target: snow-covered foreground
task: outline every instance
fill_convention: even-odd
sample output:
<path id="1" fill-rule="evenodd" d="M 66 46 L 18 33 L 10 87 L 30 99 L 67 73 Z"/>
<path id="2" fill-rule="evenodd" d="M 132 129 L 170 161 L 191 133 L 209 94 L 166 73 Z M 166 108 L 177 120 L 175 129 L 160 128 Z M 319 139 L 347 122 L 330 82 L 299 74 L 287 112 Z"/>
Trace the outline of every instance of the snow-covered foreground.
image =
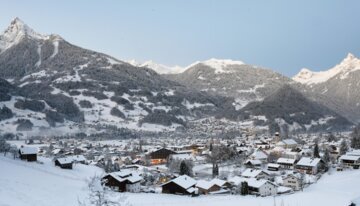
<path id="1" fill-rule="evenodd" d="M 0 157 L 0 206 L 20 206 L 24 205 L 31 206 L 66 206 L 77 205 L 78 197 L 81 201 L 87 194 L 87 184 L 86 180 L 90 177 L 103 174 L 103 171 L 99 168 L 93 166 L 75 165 L 73 170 L 64 170 L 54 166 L 50 159 L 40 158 L 38 159 L 44 163 L 42 164 L 18 160 L 14 160 L 1 154 Z"/>
<path id="2" fill-rule="evenodd" d="M 0 156 L 0 205 L 23 206 L 46 206 L 50 205 L 55 206 L 74 206 L 78 205 L 78 200 L 86 197 L 87 192 L 86 183 L 86 179 L 96 174 L 102 174 L 102 170 L 92 166 L 76 165 L 74 170 L 64 170 L 54 167 L 49 159 L 39 158 L 45 164 L 29 163 Z M 330 175 L 326 174 L 315 184 L 307 188 L 302 192 L 298 192 L 294 194 L 277 196 L 276 199 L 277 205 L 281 205 L 283 201 L 284 205 L 295 206 L 309 206 L 313 205 L 336 206 L 347 206 L 350 201 L 360 196 L 360 170 L 336 172 Z M 239 205 L 270 206 L 274 206 L 274 197 L 263 197 L 226 195 L 214 196 L 206 196 L 194 197 L 159 194 L 126 194 L 128 197 L 128 202 L 135 206 L 152 206 L 169 205 L 173 206 L 182 205 L 192 206 Z"/>

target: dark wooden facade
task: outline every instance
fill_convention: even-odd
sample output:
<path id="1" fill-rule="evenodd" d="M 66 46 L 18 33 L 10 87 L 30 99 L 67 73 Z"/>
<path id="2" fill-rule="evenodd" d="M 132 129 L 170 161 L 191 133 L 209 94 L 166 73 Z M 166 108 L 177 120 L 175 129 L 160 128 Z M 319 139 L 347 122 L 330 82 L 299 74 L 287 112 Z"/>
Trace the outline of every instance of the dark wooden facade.
<path id="1" fill-rule="evenodd" d="M 171 194 L 179 194 L 188 195 L 190 194 L 187 190 L 171 181 L 167 183 L 166 182 L 163 186 L 162 184 L 162 193 Z"/>
<path id="2" fill-rule="evenodd" d="M 55 166 L 58 166 L 63 169 L 73 169 L 73 162 L 68 163 L 64 163 L 62 164 L 57 160 L 55 160 Z"/>
<path id="3" fill-rule="evenodd" d="M 102 181 L 104 185 L 116 191 L 121 192 L 125 192 L 126 190 L 126 181 L 121 182 L 116 179 L 112 176 L 110 175 L 106 175 L 106 176 L 102 178 Z"/>
<path id="4" fill-rule="evenodd" d="M 177 153 L 171 150 L 165 149 L 167 148 L 163 148 L 161 149 L 160 149 L 151 153 L 150 154 L 151 159 L 167 159 L 171 154 L 175 154 Z"/>
<path id="5" fill-rule="evenodd" d="M 164 148 L 160 149 L 151 153 L 150 152 L 151 164 L 155 165 L 158 164 L 163 164 L 167 162 L 168 157 L 172 154 L 176 154 L 177 153 L 171 150 L 165 149 L 167 148 Z"/>
<path id="6" fill-rule="evenodd" d="M 214 185 L 210 187 L 211 188 L 205 189 L 200 187 L 196 187 L 199 189 L 199 194 L 204 194 L 206 195 L 212 192 L 215 192 L 221 190 L 221 187 L 217 185 Z"/>
<path id="7" fill-rule="evenodd" d="M 20 150 L 19 152 L 19 156 L 21 160 L 26 160 L 30 162 L 37 161 L 37 154 L 21 154 Z"/>

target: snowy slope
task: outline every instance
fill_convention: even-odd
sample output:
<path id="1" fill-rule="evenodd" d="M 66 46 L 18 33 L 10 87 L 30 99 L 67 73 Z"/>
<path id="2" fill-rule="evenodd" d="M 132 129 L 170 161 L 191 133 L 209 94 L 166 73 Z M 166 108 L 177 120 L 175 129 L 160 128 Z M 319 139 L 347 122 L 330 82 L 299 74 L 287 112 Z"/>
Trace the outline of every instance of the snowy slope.
<path id="1" fill-rule="evenodd" d="M 78 47 L 68 42 L 57 35 L 42 35 L 37 33 L 19 19 L 17 17 L 0 38 L 3 50 L 0 54 L 0 81 L 9 80 L 15 89 L 0 96 L 1 110 L 4 105 L 12 111 L 13 115 L 0 121 L 0 132 L 23 133 L 16 126 L 23 121 L 29 121 L 28 125 L 33 124 L 32 132 L 40 134 L 44 131 L 55 131 L 60 134 L 66 131 L 70 133 L 76 133 L 86 128 L 83 132 L 90 134 L 94 131 L 113 130 L 151 131 L 155 132 L 168 130 L 173 132 L 176 128 L 186 126 L 186 120 L 211 115 L 221 115 L 224 108 L 228 108 L 224 102 L 228 102 L 226 98 L 209 94 L 195 90 L 166 79 L 147 67 L 156 66 L 154 62 L 148 62 L 139 66 L 135 66 L 116 59 L 108 55 Z M 37 101 L 38 110 L 32 111 L 25 107 L 14 105 L 26 100 Z M 12 97 L 3 98 L 5 94 Z M 192 108 L 188 105 L 197 105 Z M 182 104 L 186 101 L 190 104 Z M 46 105 L 41 107 L 41 103 Z"/>
<path id="2" fill-rule="evenodd" d="M 3 206 L 40 206 L 51 205 L 56 206 L 73 205 L 77 205 L 77 199 L 83 199 L 87 193 L 87 186 L 86 180 L 95 175 L 100 175 L 104 172 L 98 167 L 76 164 L 73 170 L 64 170 L 54 166 L 50 159 L 39 158 L 44 164 L 26 162 L 18 160 L 14 160 L 9 157 L 5 157 L 1 154 L 0 159 L 1 170 L 0 175 L 0 205 Z"/>
<path id="3" fill-rule="evenodd" d="M 187 67 L 187 68 L 183 73 L 164 75 L 165 77 L 169 79 L 202 91 L 208 92 L 214 94 L 235 98 L 234 106 L 238 109 L 242 108 L 248 103 L 252 101 L 259 101 L 271 94 L 285 84 L 293 82 L 292 80 L 280 74 L 268 69 L 246 64 L 241 61 L 214 59 L 210 59 L 202 62 L 196 62 Z"/>
<path id="4" fill-rule="evenodd" d="M 64 170 L 54 167 L 47 159 L 40 159 L 45 164 L 30 163 L 17 160 L 13 160 L 6 157 L 0 156 L 0 163 L 1 167 L 0 174 L 0 206 L 46 206 L 50 205 L 55 206 L 74 206 L 78 205 L 78 199 L 82 200 L 87 195 L 86 179 L 96 174 L 101 174 L 101 170 L 91 166 L 76 165 L 74 170 Z M 275 198 L 277 205 L 281 205 L 283 201 L 284 205 L 295 206 L 308 206 L 312 205 L 335 206 L 346 206 L 352 200 L 359 196 L 360 172 L 356 170 L 351 171 L 335 172 L 331 174 L 326 174 L 316 183 L 300 192 L 290 195 L 282 195 Z M 275 201 L 273 197 L 238 196 L 234 195 L 205 196 L 195 197 L 160 194 L 133 194 L 127 193 L 128 198 L 127 201 L 134 206 L 152 206 L 165 205 L 180 206 L 184 205 L 193 206 L 250 205 L 273 206 Z"/>

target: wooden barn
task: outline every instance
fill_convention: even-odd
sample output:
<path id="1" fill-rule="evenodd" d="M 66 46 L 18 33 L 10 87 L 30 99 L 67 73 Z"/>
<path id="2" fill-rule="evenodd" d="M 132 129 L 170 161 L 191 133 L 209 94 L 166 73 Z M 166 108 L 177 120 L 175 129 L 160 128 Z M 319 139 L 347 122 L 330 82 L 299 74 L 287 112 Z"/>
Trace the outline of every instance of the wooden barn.
<path id="1" fill-rule="evenodd" d="M 34 147 L 27 147 L 21 146 L 21 148 L 19 150 L 19 156 L 21 160 L 26 160 L 30 162 L 35 161 L 37 161 L 37 155 L 38 149 Z"/>
<path id="2" fill-rule="evenodd" d="M 165 164 L 167 162 L 168 158 L 171 154 L 175 154 L 177 153 L 173 151 L 165 148 L 161 148 L 163 149 L 160 149 L 150 153 L 151 163 L 153 165 L 161 164 Z"/>
<path id="3" fill-rule="evenodd" d="M 197 182 L 192 178 L 186 175 L 182 175 L 162 185 L 162 193 L 171 194 L 172 194 L 193 195 L 198 194 L 198 189 L 195 187 Z"/>
<path id="4" fill-rule="evenodd" d="M 73 167 L 73 160 L 72 158 L 68 158 L 64 157 L 65 158 L 57 158 L 55 161 L 55 166 L 58 166 L 63 169 L 72 169 Z"/>

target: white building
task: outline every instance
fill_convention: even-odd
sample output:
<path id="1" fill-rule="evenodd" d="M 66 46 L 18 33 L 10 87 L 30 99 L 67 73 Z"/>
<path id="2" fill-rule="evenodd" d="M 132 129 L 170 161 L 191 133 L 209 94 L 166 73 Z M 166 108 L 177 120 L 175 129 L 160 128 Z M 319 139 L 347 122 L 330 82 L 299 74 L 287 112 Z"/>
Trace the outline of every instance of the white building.
<path id="1" fill-rule="evenodd" d="M 300 178 L 294 175 L 291 174 L 283 178 L 283 186 L 292 188 L 295 191 L 297 191 L 301 189 L 301 187 L 302 183 Z"/>
<path id="2" fill-rule="evenodd" d="M 252 194 L 254 194 L 262 196 L 273 196 L 277 194 L 277 190 L 278 186 L 271 182 L 267 180 L 262 180 L 250 179 L 247 181 L 249 188 L 249 192 Z"/>

